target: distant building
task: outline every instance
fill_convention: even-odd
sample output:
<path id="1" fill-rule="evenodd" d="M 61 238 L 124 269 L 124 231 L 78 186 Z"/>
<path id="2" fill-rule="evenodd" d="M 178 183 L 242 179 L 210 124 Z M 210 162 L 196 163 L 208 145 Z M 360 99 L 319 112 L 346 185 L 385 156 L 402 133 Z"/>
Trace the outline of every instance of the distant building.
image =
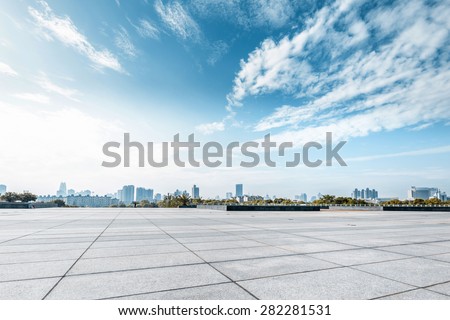
<path id="1" fill-rule="evenodd" d="M 359 190 L 356 188 L 355 188 L 351 195 L 352 198 L 357 199 L 370 200 L 374 200 L 378 199 L 378 191 L 374 189 L 370 189 L 368 188 Z"/>
<path id="2" fill-rule="evenodd" d="M 75 195 L 75 193 L 76 193 L 74 189 L 69 189 L 67 192 L 67 194 L 68 196 Z"/>
<path id="3" fill-rule="evenodd" d="M 199 187 L 198 187 L 195 185 L 193 185 L 192 190 L 192 198 L 195 199 L 199 199 L 200 197 Z"/>
<path id="4" fill-rule="evenodd" d="M 66 184 L 65 182 L 61 182 L 60 185 L 59 189 L 56 193 L 56 195 L 60 197 L 64 197 L 67 196 L 67 189 Z"/>
<path id="5" fill-rule="evenodd" d="M 0 185 L 0 195 L 5 194 L 7 190 L 7 189 L 6 185 Z"/>
<path id="6" fill-rule="evenodd" d="M 444 201 L 447 201 L 447 197 L 446 193 L 442 191 L 435 187 L 418 187 L 412 186 L 408 191 L 408 200 L 410 200 L 421 199 L 426 200 L 434 198 Z"/>
<path id="7" fill-rule="evenodd" d="M 226 196 L 227 201 L 228 199 L 232 199 L 233 197 L 233 196 L 232 192 L 228 192 L 227 191 Z"/>
<path id="8" fill-rule="evenodd" d="M 153 200 L 153 193 L 154 193 L 153 189 L 147 189 L 139 187 L 136 190 L 136 201 L 139 202 L 143 200 L 148 200 L 146 201 L 152 202 Z"/>
<path id="9" fill-rule="evenodd" d="M 162 199 L 162 195 L 160 193 L 156 193 L 154 197 L 154 201 L 157 202 L 161 201 Z"/>
<path id="10" fill-rule="evenodd" d="M 53 195 L 54 196 L 49 195 L 43 196 L 42 195 L 37 197 L 36 202 L 43 202 L 45 203 L 52 202 L 56 200 L 61 200 L 65 202 L 66 202 L 66 198 L 61 196 L 57 196 Z"/>
<path id="11" fill-rule="evenodd" d="M 238 197 L 242 197 L 244 195 L 243 190 L 243 184 L 236 184 L 235 196 Z"/>
<path id="12" fill-rule="evenodd" d="M 88 207 L 108 207 L 112 205 L 117 205 L 118 203 L 118 199 L 112 199 L 111 197 L 105 196 L 94 196 L 96 197 L 88 196 L 83 196 L 79 195 L 77 196 L 68 196 L 65 201 L 67 206 Z"/>
<path id="13" fill-rule="evenodd" d="M 121 196 L 120 201 L 125 204 L 127 205 L 132 203 L 134 200 L 134 195 L 135 189 L 134 185 L 126 185 L 128 186 L 124 186 L 121 191 Z"/>
<path id="14" fill-rule="evenodd" d="M 89 190 L 85 190 L 75 193 L 75 195 L 87 196 L 91 196 L 92 192 Z"/>
<path id="15" fill-rule="evenodd" d="M 307 194 L 305 193 L 301 193 L 300 195 L 296 195 L 295 198 L 295 200 L 306 202 L 307 202 Z"/>

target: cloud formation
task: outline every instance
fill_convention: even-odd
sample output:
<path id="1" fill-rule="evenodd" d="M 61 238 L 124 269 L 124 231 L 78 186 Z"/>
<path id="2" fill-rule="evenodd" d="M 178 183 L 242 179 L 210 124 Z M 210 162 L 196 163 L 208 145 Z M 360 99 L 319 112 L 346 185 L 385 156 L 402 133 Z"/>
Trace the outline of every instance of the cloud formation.
<path id="1" fill-rule="evenodd" d="M 129 35 L 126 29 L 122 26 L 120 26 L 118 30 L 115 31 L 115 37 L 114 41 L 116 46 L 126 55 L 130 57 L 132 57 L 136 56 L 137 52 L 137 51 L 134 45 L 131 40 Z"/>
<path id="2" fill-rule="evenodd" d="M 168 3 L 165 5 L 161 0 L 157 0 L 155 3 L 155 9 L 161 19 L 169 30 L 182 40 L 186 40 L 199 41 L 201 37 L 201 31 L 199 26 L 195 20 L 191 16 L 185 8 L 177 1 Z"/>
<path id="3" fill-rule="evenodd" d="M 17 76 L 18 74 L 12 67 L 5 63 L 1 62 L 0 63 L 0 73 L 4 74 L 8 76 Z"/>
<path id="4" fill-rule="evenodd" d="M 211 134 L 218 131 L 223 131 L 225 128 L 225 124 L 222 120 L 221 122 L 217 122 L 207 123 L 199 125 L 196 127 L 196 131 L 206 135 L 207 134 Z"/>
<path id="5" fill-rule="evenodd" d="M 192 11 L 201 17 L 210 19 L 219 18 L 237 25 L 244 28 L 265 27 L 274 28 L 279 28 L 284 26 L 289 23 L 294 16 L 296 9 L 300 3 L 295 1 L 285 0 L 272 1 L 268 0 L 250 0 L 246 1 L 234 0 L 217 0 L 213 1 L 205 0 L 197 0 L 190 4 Z"/>
<path id="6" fill-rule="evenodd" d="M 154 25 L 152 22 L 146 19 L 140 19 L 138 23 L 139 24 L 132 24 L 133 26 L 136 30 L 139 35 L 143 38 L 159 39 L 159 31 Z"/>
<path id="7" fill-rule="evenodd" d="M 247 97 L 280 93 L 290 96 L 299 105 L 283 105 L 259 121 L 254 128 L 257 132 L 285 128 L 278 138 L 287 141 L 304 141 L 330 130 L 341 138 L 364 136 L 370 133 L 416 125 L 423 125 L 450 118 L 448 103 L 450 99 L 450 77 L 449 48 L 450 22 L 446 17 L 450 16 L 450 6 L 443 4 L 429 5 L 423 1 L 398 2 L 388 6 L 374 6 L 367 11 L 367 1 L 343 0 L 322 8 L 314 17 L 307 22 L 305 28 L 292 36 L 286 36 L 278 41 L 267 39 L 241 62 L 241 67 L 235 78 L 232 92 L 227 96 L 229 110 L 242 105 Z"/>
<path id="8" fill-rule="evenodd" d="M 28 7 L 28 11 L 35 21 L 37 25 L 44 32 L 44 37 L 48 39 L 56 39 L 68 46 L 73 48 L 86 57 L 98 68 L 108 68 L 116 71 L 123 72 L 123 68 L 117 58 L 109 51 L 105 49 L 101 50 L 97 50 L 88 40 L 83 34 L 79 32 L 76 26 L 68 16 L 61 17 L 57 16 L 45 1 L 39 1 L 40 7 L 39 9 Z"/>
<path id="9" fill-rule="evenodd" d="M 76 96 L 80 94 L 77 90 L 60 86 L 52 82 L 45 73 L 41 72 L 39 76 L 37 77 L 36 78 L 35 82 L 43 89 L 49 93 L 55 93 L 64 97 L 71 100 L 78 101 L 76 97 Z"/>

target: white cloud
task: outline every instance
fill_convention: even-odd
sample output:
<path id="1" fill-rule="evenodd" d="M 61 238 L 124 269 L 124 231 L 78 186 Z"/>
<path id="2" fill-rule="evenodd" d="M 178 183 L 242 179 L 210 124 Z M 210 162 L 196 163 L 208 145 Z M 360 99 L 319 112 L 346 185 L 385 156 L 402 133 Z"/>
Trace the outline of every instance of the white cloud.
<path id="1" fill-rule="evenodd" d="M 45 90 L 50 93 L 55 93 L 65 97 L 72 100 L 77 101 L 76 97 L 79 93 L 77 90 L 69 88 L 62 87 L 50 81 L 49 77 L 44 73 L 40 73 L 40 75 L 36 78 L 36 82 L 39 86 Z"/>
<path id="2" fill-rule="evenodd" d="M 289 37 L 285 37 L 278 41 L 267 39 L 243 61 L 234 81 L 233 91 L 227 96 L 229 102 L 228 111 L 243 104 L 246 97 L 281 92 L 301 101 L 298 106 L 282 106 L 258 122 L 255 127 L 256 132 L 285 127 L 286 131 L 277 135 L 280 140 L 297 142 L 308 141 L 330 130 L 343 139 L 358 136 L 363 136 L 384 130 L 392 130 L 424 123 L 428 124 L 450 118 L 448 103 L 450 99 L 450 63 L 439 55 L 449 51 L 450 24 L 443 18 L 444 13 L 450 14 L 450 6 L 427 6 L 424 2 L 417 0 L 391 7 L 376 8 L 363 19 L 357 13 L 362 2 L 340 1 L 321 9 L 306 25 L 305 29 Z M 395 19 L 386 18 L 390 28 L 384 28 L 382 17 L 389 17 L 391 12 L 396 12 Z"/>
<path id="3" fill-rule="evenodd" d="M 126 29 L 122 26 L 121 25 L 119 29 L 115 31 L 115 37 L 114 41 L 116 46 L 125 54 L 128 56 L 132 57 L 136 56 L 137 52 L 137 51 L 134 45 L 130 39 L 130 37 Z"/>
<path id="4" fill-rule="evenodd" d="M 229 47 L 226 42 L 222 41 L 215 41 L 210 47 L 211 53 L 208 59 L 207 58 L 207 63 L 212 66 L 213 66 L 228 52 L 229 48 Z"/>
<path id="5" fill-rule="evenodd" d="M 420 131 L 425 129 L 433 125 L 433 123 L 429 122 L 430 123 L 425 123 L 414 127 L 409 130 L 411 131 Z"/>
<path id="6" fill-rule="evenodd" d="M 196 130 L 201 133 L 206 135 L 207 134 L 211 134 L 218 131 L 222 131 L 225 129 L 225 125 L 224 122 L 211 122 L 213 123 L 209 123 L 198 125 L 196 128 Z"/>
<path id="7" fill-rule="evenodd" d="M 207 0 L 197 0 L 190 3 L 190 7 L 194 13 L 203 18 L 215 19 L 219 18 L 227 22 L 246 29 L 250 28 L 267 27 L 276 29 L 284 26 L 290 23 L 296 12 L 296 8 L 302 3 L 293 1 L 285 0 L 272 1 L 268 0 L 250 0 L 243 2 L 239 0 L 217 0 L 213 1 Z"/>
<path id="8" fill-rule="evenodd" d="M 50 100 L 51 99 L 47 96 L 42 94 L 34 93 L 20 93 L 18 94 L 14 94 L 13 96 L 20 99 L 41 104 L 48 104 Z"/>
<path id="9" fill-rule="evenodd" d="M 159 39 L 159 31 L 154 25 L 151 21 L 144 19 L 140 19 L 137 25 L 132 24 L 140 36 L 144 38 Z"/>
<path id="10" fill-rule="evenodd" d="M 10 76 L 17 76 L 18 74 L 14 69 L 7 64 L 5 63 L 0 62 L 0 73 Z"/>
<path id="11" fill-rule="evenodd" d="M 359 161 L 368 161 L 388 158 L 405 157 L 436 154 L 450 153 L 450 146 L 448 145 L 446 146 L 416 150 L 404 152 L 395 153 L 387 154 L 383 154 L 367 156 L 350 158 L 346 158 L 346 161 L 350 162 Z"/>
<path id="12" fill-rule="evenodd" d="M 56 16 L 53 11 L 45 1 L 39 1 L 41 8 L 40 10 L 32 7 L 28 7 L 29 14 L 33 17 L 38 26 L 49 33 L 44 33 L 46 38 L 47 37 L 55 38 L 64 44 L 75 49 L 80 53 L 87 57 L 94 65 L 96 67 L 112 69 L 116 71 L 123 72 L 122 66 L 116 57 L 112 53 L 105 49 L 103 50 L 96 50 L 83 34 L 79 32 L 77 28 L 68 16 L 62 17 Z"/>
<path id="13" fill-rule="evenodd" d="M 250 6 L 249 10 L 254 14 L 253 20 L 254 18 L 256 25 L 268 25 L 276 28 L 280 27 L 284 25 L 292 18 L 294 14 L 293 5 L 290 0 L 280 0 L 276 1 L 266 0 L 254 0 L 250 2 Z"/>
<path id="14" fill-rule="evenodd" d="M 174 2 L 164 5 L 161 0 L 157 0 L 155 3 L 155 9 L 159 15 L 161 19 L 170 30 L 178 37 L 185 40 L 199 41 L 201 36 L 201 32 L 200 28 L 196 22 L 186 10 L 179 2 Z"/>

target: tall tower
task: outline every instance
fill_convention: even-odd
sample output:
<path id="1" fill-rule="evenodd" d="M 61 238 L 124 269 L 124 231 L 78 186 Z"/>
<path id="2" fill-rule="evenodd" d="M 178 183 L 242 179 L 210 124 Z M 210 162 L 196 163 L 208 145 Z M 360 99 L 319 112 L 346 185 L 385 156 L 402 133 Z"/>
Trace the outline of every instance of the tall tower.
<path id="1" fill-rule="evenodd" d="M 134 200 L 135 189 L 134 185 L 127 185 L 129 186 L 124 186 L 122 190 L 122 196 L 121 201 L 125 204 L 127 205 L 132 203 Z"/>
<path id="2" fill-rule="evenodd" d="M 198 187 L 195 185 L 193 185 L 192 190 L 192 198 L 195 199 L 199 199 L 200 197 L 199 191 L 199 187 Z"/>
<path id="3" fill-rule="evenodd" d="M 243 195 L 243 184 L 236 184 L 236 197 L 242 197 Z"/>
<path id="4" fill-rule="evenodd" d="M 67 189 L 66 184 L 65 182 L 61 182 L 60 185 L 59 190 L 57 192 L 57 196 L 60 197 L 66 197 L 67 195 Z"/>

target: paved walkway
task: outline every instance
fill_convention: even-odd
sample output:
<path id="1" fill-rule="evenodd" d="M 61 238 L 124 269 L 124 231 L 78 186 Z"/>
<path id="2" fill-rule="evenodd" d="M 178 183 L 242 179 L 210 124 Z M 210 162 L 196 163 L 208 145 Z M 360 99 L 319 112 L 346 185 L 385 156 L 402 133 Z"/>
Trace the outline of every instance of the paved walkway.
<path id="1" fill-rule="evenodd" d="M 407 212 L 227 212 L 192 209 L 62 209 L 0 210 L 0 299 L 450 299 L 450 213 Z"/>

